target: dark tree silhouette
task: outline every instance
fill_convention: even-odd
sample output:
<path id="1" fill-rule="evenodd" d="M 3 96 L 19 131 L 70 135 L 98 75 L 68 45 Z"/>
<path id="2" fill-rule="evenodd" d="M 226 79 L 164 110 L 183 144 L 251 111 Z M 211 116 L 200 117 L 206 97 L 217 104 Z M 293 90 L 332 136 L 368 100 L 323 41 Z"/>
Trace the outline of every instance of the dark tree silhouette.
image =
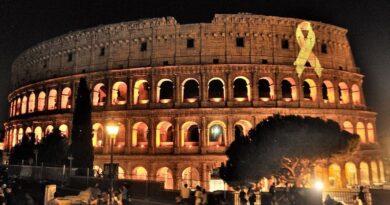
<path id="1" fill-rule="evenodd" d="M 31 134 L 29 134 L 22 137 L 22 141 L 14 146 L 11 151 L 10 156 L 9 163 L 12 164 L 21 164 L 23 160 L 26 164 L 29 160 L 34 159 L 33 157 L 34 157 L 33 151 L 36 145 L 35 144 L 35 137 Z"/>
<path id="2" fill-rule="evenodd" d="M 230 146 L 226 152 L 228 159 L 227 163 L 221 165 L 220 172 L 221 178 L 233 187 L 249 186 L 252 182 L 257 182 L 263 177 L 278 176 L 294 180 L 297 185 L 302 185 L 302 177 L 312 169 L 313 164 L 316 160 L 328 158 L 335 155 L 341 155 L 353 152 L 357 146 L 359 138 L 357 135 L 342 130 L 337 122 L 330 120 L 325 121 L 319 118 L 295 116 L 286 116 L 274 115 L 261 122 L 244 137 L 238 137 Z"/>
<path id="3" fill-rule="evenodd" d="M 79 174 L 86 175 L 86 168 L 89 168 L 92 173 L 94 156 L 93 153 L 92 138 L 91 107 L 90 91 L 85 78 L 81 78 L 79 84 L 73 117 L 72 128 L 70 153 L 74 158 L 73 166 L 80 168 Z"/>
<path id="4" fill-rule="evenodd" d="M 63 166 L 67 161 L 67 156 L 69 148 L 69 145 L 67 137 L 61 133 L 61 132 L 58 128 L 54 128 L 52 132 L 43 138 L 40 144 L 37 145 L 39 151 L 38 152 L 38 162 L 39 164 L 43 162 L 45 166 Z"/>

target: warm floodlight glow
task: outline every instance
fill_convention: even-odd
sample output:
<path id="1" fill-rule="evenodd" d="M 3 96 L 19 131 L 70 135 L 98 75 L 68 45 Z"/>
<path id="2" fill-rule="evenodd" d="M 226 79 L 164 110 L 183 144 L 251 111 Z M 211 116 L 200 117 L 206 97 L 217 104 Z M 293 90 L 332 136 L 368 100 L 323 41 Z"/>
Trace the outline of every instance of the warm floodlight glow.
<path id="1" fill-rule="evenodd" d="M 119 128 L 119 126 L 112 124 L 110 124 L 106 126 L 106 130 L 108 134 L 112 137 L 114 137 L 118 134 Z"/>
<path id="2" fill-rule="evenodd" d="M 323 190 L 324 186 L 323 182 L 319 181 L 316 181 L 314 185 L 314 188 L 317 190 Z"/>

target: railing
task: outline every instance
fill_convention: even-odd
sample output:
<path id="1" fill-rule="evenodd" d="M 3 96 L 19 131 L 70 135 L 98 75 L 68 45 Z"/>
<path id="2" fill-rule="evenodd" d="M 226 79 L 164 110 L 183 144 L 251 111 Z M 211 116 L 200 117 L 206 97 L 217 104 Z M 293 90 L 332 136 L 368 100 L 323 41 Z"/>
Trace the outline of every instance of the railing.
<path id="1" fill-rule="evenodd" d="M 358 195 L 359 191 L 357 190 L 348 189 L 345 189 L 341 190 L 329 190 L 323 191 L 322 196 L 323 194 L 323 201 L 324 201 L 327 195 L 328 195 L 337 201 L 339 201 L 347 205 L 352 205 L 353 203 L 353 197 L 354 195 Z M 372 205 L 371 193 L 368 191 L 364 191 L 365 197 L 367 201 L 367 205 Z"/>

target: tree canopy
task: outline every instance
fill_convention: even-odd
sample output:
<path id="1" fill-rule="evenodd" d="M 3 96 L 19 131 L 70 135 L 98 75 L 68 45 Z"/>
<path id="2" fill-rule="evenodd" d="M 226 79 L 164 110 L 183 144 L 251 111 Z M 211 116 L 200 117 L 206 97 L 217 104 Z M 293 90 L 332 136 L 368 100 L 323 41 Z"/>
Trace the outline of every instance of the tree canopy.
<path id="1" fill-rule="evenodd" d="M 329 158 L 335 155 L 340 155 L 352 152 L 357 146 L 359 138 L 357 135 L 342 130 L 337 122 L 330 120 L 325 121 L 319 118 L 296 116 L 288 116 L 274 115 L 261 122 L 253 129 L 249 131 L 248 136 L 238 137 L 232 143 L 226 152 L 228 161 L 220 167 L 220 177 L 233 187 L 247 186 L 254 182 L 258 182 L 263 177 L 278 176 L 282 175 L 288 178 L 298 179 L 310 169 L 309 165 L 316 160 Z"/>

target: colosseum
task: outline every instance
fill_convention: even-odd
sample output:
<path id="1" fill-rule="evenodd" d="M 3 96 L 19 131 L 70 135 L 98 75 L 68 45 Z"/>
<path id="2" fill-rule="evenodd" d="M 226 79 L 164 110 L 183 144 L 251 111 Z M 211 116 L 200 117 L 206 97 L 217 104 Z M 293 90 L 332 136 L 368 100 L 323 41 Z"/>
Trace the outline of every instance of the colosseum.
<path id="1" fill-rule="evenodd" d="M 14 61 L 12 69 L 12 91 L 9 95 L 9 120 L 5 123 L 6 135 L 6 146 L 9 150 L 27 133 L 34 133 L 39 140 L 57 126 L 67 137 L 71 128 L 72 115 L 79 79 L 86 78 L 91 90 L 93 132 L 94 130 L 95 169 L 100 170 L 110 159 L 110 139 L 106 137 L 104 126 L 109 122 L 116 122 L 121 127 L 114 143 L 114 160 L 119 163 L 119 177 L 143 180 L 163 180 L 167 189 L 176 189 L 186 182 L 192 186 L 199 184 L 211 191 L 225 187 L 224 183 L 212 171 L 227 159 L 223 153 L 238 133 L 244 134 L 263 119 L 274 114 L 312 116 L 337 121 L 343 129 L 360 136 L 360 146 L 354 155 L 330 159 L 315 168 L 313 178 L 322 179 L 327 188 L 344 188 L 353 187 L 360 184 L 374 186 L 385 183 L 384 169 L 375 129 L 376 114 L 366 105 L 362 85 L 364 76 L 355 64 L 347 36 L 347 30 L 333 25 L 311 21 L 313 46 L 309 52 L 321 63 L 322 72 L 320 76 L 309 59 L 305 64 L 303 73 L 298 75 L 294 64 L 302 48 L 297 39 L 297 26 L 306 20 L 240 13 L 236 14 L 216 14 L 210 23 L 179 24 L 173 17 L 146 19 L 100 26 L 68 33 L 41 43 L 25 51 Z"/>

